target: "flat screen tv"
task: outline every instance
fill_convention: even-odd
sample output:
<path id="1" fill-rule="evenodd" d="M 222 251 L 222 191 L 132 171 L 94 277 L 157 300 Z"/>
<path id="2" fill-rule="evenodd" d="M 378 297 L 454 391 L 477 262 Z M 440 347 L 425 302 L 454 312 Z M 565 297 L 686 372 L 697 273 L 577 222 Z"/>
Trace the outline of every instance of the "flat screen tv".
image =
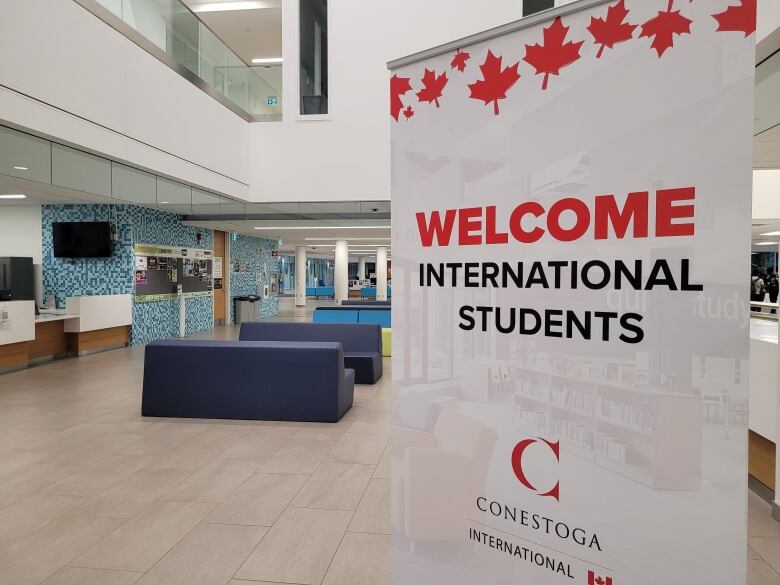
<path id="1" fill-rule="evenodd" d="M 58 258 L 99 258 L 110 257 L 112 253 L 111 222 L 54 222 L 53 227 L 53 246 L 54 256 Z"/>

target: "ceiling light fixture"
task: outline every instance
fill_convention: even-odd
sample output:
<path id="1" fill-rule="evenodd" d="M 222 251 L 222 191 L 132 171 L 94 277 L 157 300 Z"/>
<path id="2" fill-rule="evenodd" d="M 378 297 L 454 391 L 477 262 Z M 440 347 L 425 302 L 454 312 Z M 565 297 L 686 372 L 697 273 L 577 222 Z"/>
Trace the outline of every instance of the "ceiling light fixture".
<path id="1" fill-rule="evenodd" d="M 217 12 L 243 10 L 253 10 L 278 7 L 281 3 L 277 1 L 245 0 L 238 0 L 240 1 L 212 2 L 194 5 L 190 8 L 196 13 Z"/>
<path id="2" fill-rule="evenodd" d="M 283 57 L 275 57 L 273 58 L 253 58 L 251 62 L 254 64 L 260 65 L 283 64 Z"/>
<path id="3" fill-rule="evenodd" d="M 754 245 L 759 246 L 765 246 L 776 245 L 780 244 L 780 242 L 776 242 L 772 241 L 774 242 L 759 242 Z"/>
<path id="4" fill-rule="evenodd" d="M 335 241 L 341 239 L 348 241 L 361 241 L 359 242 L 368 241 L 389 241 L 392 239 L 388 237 L 372 237 L 350 238 L 340 238 L 334 237 L 332 238 L 305 238 L 306 241 Z"/>
<path id="5" fill-rule="evenodd" d="M 0 199 L 26 199 L 26 195 L 22 194 L 3 194 L 5 195 L 0 195 Z"/>
<path id="6" fill-rule="evenodd" d="M 278 231 L 289 230 L 330 230 L 353 229 L 384 229 L 388 230 L 392 227 L 388 225 L 380 226 L 375 225 L 371 226 L 273 226 L 275 227 L 257 226 L 253 228 L 256 230 L 274 230 Z M 341 238 L 333 238 L 333 240 Z"/>
<path id="7" fill-rule="evenodd" d="M 772 231 L 774 232 L 762 233 L 761 236 L 766 236 L 770 237 L 775 236 L 780 236 L 780 231 Z"/>
<path id="8" fill-rule="evenodd" d="M 15 166 L 13 167 L 15 170 L 26 171 L 30 169 L 26 166 Z"/>

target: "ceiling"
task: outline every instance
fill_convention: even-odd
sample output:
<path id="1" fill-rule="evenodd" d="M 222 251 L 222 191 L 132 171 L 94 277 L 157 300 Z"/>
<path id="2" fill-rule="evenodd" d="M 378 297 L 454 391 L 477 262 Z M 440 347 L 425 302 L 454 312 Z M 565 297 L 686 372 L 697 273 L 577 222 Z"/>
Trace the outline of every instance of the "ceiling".
<path id="1" fill-rule="evenodd" d="M 754 169 L 780 169 L 780 124 L 754 137 Z"/>
<path id="2" fill-rule="evenodd" d="M 250 3 L 258 8 L 246 10 L 232 10 L 234 6 L 247 5 L 247 2 L 238 3 L 231 0 L 182 0 L 186 5 L 195 12 L 200 19 L 247 64 L 251 64 L 253 58 L 282 58 L 282 13 L 281 0 L 263 0 Z M 218 10 L 220 4 L 225 6 L 226 10 Z M 209 11 L 200 11 L 206 7 Z"/>

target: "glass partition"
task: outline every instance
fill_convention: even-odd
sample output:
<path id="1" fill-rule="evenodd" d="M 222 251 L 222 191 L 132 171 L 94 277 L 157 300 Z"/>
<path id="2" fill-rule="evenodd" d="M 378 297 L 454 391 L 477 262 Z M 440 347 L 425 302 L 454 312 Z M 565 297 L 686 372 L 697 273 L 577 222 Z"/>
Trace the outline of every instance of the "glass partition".
<path id="1" fill-rule="evenodd" d="M 756 66 L 755 116 L 754 134 L 758 135 L 780 124 L 780 87 L 780 51 Z"/>
<path id="2" fill-rule="evenodd" d="M 201 80 L 218 94 L 223 96 L 239 109 L 260 119 L 277 119 L 281 113 L 280 91 L 276 90 L 262 77 L 231 50 L 185 5 L 179 0 L 97 0 L 101 5 L 137 31 Z"/>

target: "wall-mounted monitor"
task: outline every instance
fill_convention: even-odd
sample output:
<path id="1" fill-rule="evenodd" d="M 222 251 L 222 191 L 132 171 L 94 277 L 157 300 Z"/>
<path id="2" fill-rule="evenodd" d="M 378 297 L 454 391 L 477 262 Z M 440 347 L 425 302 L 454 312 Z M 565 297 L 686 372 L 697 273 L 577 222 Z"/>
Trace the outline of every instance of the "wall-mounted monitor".
<path id="1" fill-rule="evenodd" d="M 54 222 L 53 227 L 53 244 L 54 256 L 58 258 L 103 258 L 112 256 L 112 231 L 110 222 Z"/>

